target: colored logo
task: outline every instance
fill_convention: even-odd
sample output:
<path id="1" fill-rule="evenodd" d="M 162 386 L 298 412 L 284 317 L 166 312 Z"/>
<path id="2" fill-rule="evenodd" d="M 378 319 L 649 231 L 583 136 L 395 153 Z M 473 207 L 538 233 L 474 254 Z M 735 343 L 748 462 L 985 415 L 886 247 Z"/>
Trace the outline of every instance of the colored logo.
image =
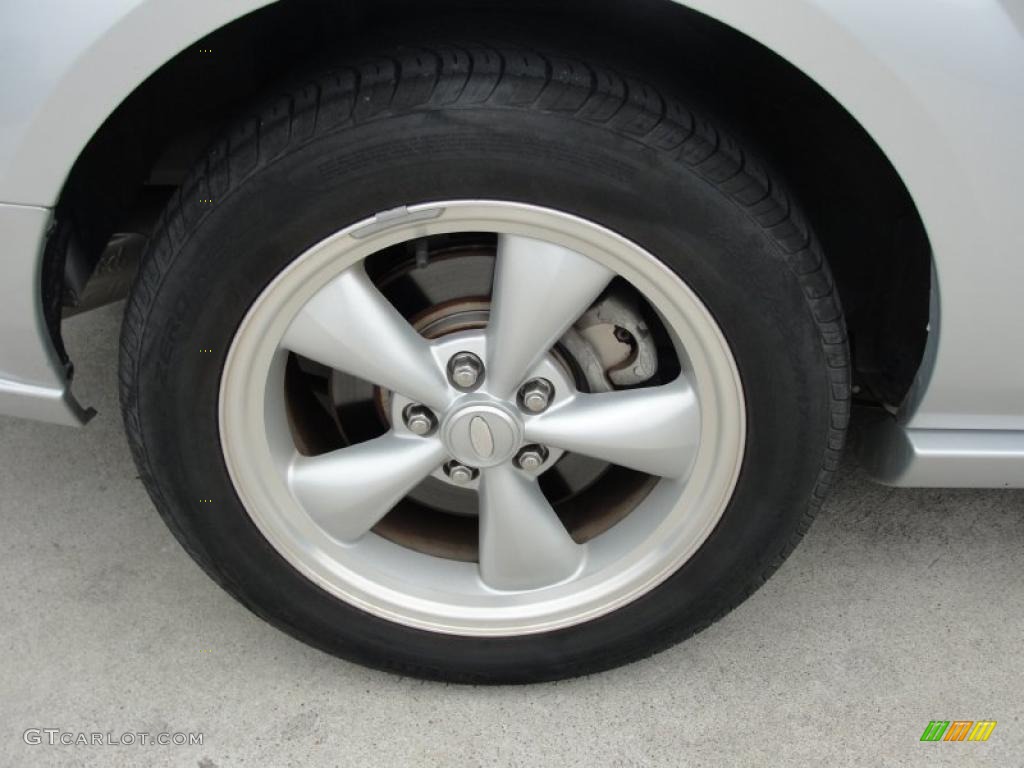
<path id="1" fill-rule="evenodd" d="M 987 741 L 998 722 L 986 720 L 982 721 L 930 721 L 919 741 L 928 741 L 932 742 L 943 741 Z"/>

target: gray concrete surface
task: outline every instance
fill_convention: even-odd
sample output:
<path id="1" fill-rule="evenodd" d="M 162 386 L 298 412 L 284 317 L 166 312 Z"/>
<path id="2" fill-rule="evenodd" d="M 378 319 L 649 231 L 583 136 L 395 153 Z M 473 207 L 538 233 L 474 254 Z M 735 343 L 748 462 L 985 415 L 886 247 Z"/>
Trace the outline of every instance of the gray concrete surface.
<path id="1" fill-rule="evenodd" d="M 160 521 L 135 474 L 116 408 L 115 365 L 119 311 L 115 306 L 69 322 L 70 347 L 80 356 L 78 391 L 102 413 L 88 429 L 78 431 L 0 419 L 0 765 L 16 766 L 72 765 L 301 766 L 900 765 L 1024 765 L 1024 491 L 893 490 L 872 484 L 848 461 L 834 495 L 800 548 L 766 587 L 724 620 L 685 644 L 642 663 L 590 678 L 542 686 L 486 689 L 430 684 L 362 669 L 305 647 L 255 618 L 210 582 L 181 550 Z M 110 732 L 202 731 L 203 746 L 29 746 L 22 741 L 26 728 Z M 998 724 L 987 744 L 918 742 L 929 719 L 996 719 Z"/>

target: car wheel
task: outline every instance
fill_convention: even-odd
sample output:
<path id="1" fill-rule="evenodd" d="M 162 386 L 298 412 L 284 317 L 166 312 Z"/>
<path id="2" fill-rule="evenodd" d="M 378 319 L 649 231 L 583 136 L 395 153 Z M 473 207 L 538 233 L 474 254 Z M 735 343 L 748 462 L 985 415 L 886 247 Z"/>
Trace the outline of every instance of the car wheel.
<path id="1" fill-rule="evenodd" d="M 790 552 L 821 503 L 842 444 L 849 408 L 849 364 L 841 310 L 824 258 L 797 205 L 750 154 L 669 93 L 599 65 L 531 51 L 468 45 L 392 52 L 306 81 L 235 124 L 175 194 L 150 244 L 126 311 L 122 339 L 122 403 L 127 430 L 143 480 L 169 527 L 204 570 L 254 612 L 308 643 L 361 663 L 430 678 L 491 683 L 553 679 L 599 670 L 650 654 L 703 628 L 748 596 Z"/>

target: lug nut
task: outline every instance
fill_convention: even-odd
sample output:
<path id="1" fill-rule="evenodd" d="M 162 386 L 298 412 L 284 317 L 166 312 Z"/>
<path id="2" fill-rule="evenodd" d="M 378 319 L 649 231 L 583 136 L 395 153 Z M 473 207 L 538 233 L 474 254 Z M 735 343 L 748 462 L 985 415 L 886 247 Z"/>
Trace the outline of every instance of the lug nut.
<path id="1" fill-rule="evenodd" d="M 539 413 L 545 410 L 548 406 L 554 393 L 554 387 L 548 380 L 539 378 L 527 382 L 520 390 L 519 397 L 521 406 L 526 410 L 532 413 Z"/>
<path id="2" fill-rule="evenodd" d="M 449 363 L 448 370 L 450 380 L 457 387 L 461 389 L 472 389 L 476 387 L 483 374 L 484 367 L 479 357 L 469 352 L 459 352 L 452 357 Z"/>
<path id="3" fill-rule="evenodd" d="M 469 467 L 458 462 L 450 461 L 444 467 L 444 471 L 451 481 L 457 484 L 463 485 L 469 483 L 477 477 L 478 472 L 475 468 Z"/>
<path id="4" fill-rule="evenodd" d="M 430 409 L 425 406 L 417 404 L 410 404 L 403 410 L 403 419 L 408 429 L 415 434 L 421 436 L 425 436 L 431 433 L 436 426 L 436 418 Z"/>
<path id="5" fill-rule="evenodd" d="M 544 446 L 538 445 L 527 445 L 519 451 L 515 460 L 518 467 L 527 471 L 534 471 L 540 468 L 544 464 L 548 457 L 548 451 Z"/>

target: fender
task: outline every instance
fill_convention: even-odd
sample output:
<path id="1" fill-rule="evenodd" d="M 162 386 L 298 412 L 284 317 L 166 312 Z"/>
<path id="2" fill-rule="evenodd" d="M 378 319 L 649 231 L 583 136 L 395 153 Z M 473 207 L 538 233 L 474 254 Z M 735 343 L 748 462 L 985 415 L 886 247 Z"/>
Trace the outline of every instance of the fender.
<path id="1" fill-rule="evenodd" d="M 0 14 L 0 69 L 20 74 L 2 79 L 6 92 L 0 102 L 0 201 L 45 206 L 54 206 L 73 163 L 102 123 L 140 83 L 183 49 L 225 24 L 268 4 L 271 0 L 76 0 L 72 13 L 64 0 L 4 0 Z M 14 36 L 14 30 L 32 30 L 31 35 Z"/>
<path id="2" fill-rule="evenodd" d="M 974 444 L 1001 430 L 1024 466 L 1024 371 L 1019 292 L 1024 280 L 1024 230 L 1019 225 L 1019 181 L 1024 178 L 1024 112 L 1022 14 L 1009 0 L 935 4 L 932 0 L 774 0 L 770 3 L 741 0 L 687 0 L 682 3 L 744 33 L 776 52 L 821 85 L 863 126 L 890 159 L 917 205 L 932 245 L 935 274 L 929 347 L 912 392 L 896 419 L 902 440 L 910 442 L 899 467 L 888 466 L 883 473 L 891 483 L 914 484 L 913 465 L 927 455 L 914 449 L 914 435 L 956 434 Z M 270 3 L 261 0 L 79 0 L 72 15 L 61 0 L 8 0 L 0 10 L 2 70 L 20 74 L 5 80 L 0 117 L 0 201 L 45 209 L 52 207 L 77 156 L 108 115 L 140 83 L 173 56 L 218 27 Z M 15 370 L 5 361 L 0 382 L 27 385 L 49 392 L 53 408 L 67 406 L 65 377 L 50 364 Z M 5 271 L 22 269 L 22 279 L 7 282 L 12 290 L 38 272 L 39 245 L 3 255 Z M 24 318 L 11 318 L 12 302 L 2 301 L 0 327 L 31 326 Z M 46 336 L 36 340 L 38 361 L 53 359 Z M 0 397 L 0 412 L 26 412 L 14 407 L 19 397 Z M 39 34 L 13 36 L 14 28 L 39 30 Z M 54 412 L 52 420 L 68 422 L 67 414 Z M 48 367 L 52 376 L 37 375 Z"/>
<path id="3" fill-rule="evenodd" d="M 69 425 L 83 425 L 94 411 L 80 407 L 70 391 L 70 369 L 61 365 L 44 321 L 41 294 L 43 253 L 55 203 L 78 155 L 109 115 L 144 80 L 178 52 L 214 30 L 270 2 L 268 0 L 78 0 L 72 8 L 62 0 L 8 0 L 0 5 L 0 100 L 0 242 L 5 243 L 0 258 L 0 382 L 0 413 Z"/>

